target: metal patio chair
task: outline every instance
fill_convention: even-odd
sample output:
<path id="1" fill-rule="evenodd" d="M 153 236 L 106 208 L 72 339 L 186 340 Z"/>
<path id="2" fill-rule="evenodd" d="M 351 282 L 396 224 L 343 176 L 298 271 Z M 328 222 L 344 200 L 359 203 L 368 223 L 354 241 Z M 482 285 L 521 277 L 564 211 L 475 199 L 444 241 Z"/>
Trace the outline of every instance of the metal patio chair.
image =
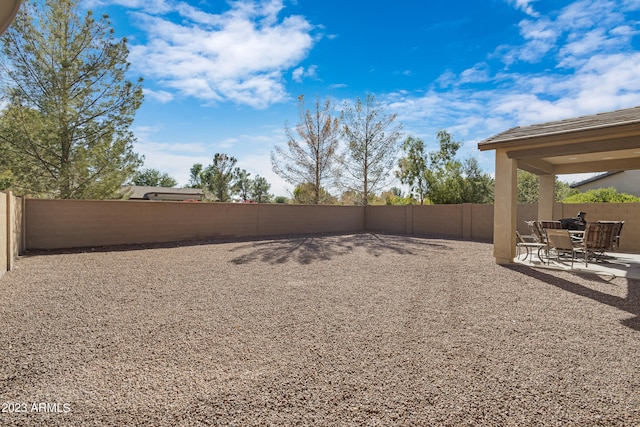
<path id="1" fill-rule="evenodd" d="M 620 245 L 620 237 L 622 229 L 624 225 L 625 221 L 598 221 L 599 224 L 613 224 L 612 236 L 611 243 L 611 247 L 608 249 L 612 251 L 615 249 L 613 248 L 619 249 Z"/>
<path id="2" fill-rule="evenodd" d="M 519 260 L 521 255 L 521 250 L 524 249 L 525 256 L 521 259 L 524 261 L 529 257 L 529 262 L 532 262 L 533 254 L 536 253 L 539 259 L 542 261 L 541 257 L 540 252 L 543 248 L 546 248 L 546 244 L 541 242 L 535 235 L 522 235 L 516 230 L 516 240 L 517 256 Z"/>
<path id="3" fill-rule="evenodd" d="M 552 229 L 548 228 L 544 230 L 547 240 L 547 249 L 548 265 L 554 253 L 556 259 L 561 263 L 561 255 L 566 254 L 571 254 L 571 267 L 573 270 L 573 266 L 576 256 L 576 254 L 579 248 L 569 234 L 568 230 L 562 229 Z"/>
<path id="4" fill-rule="evenodd" d="M 610 246 L 612 237 L 613 227 L 611 227 L 601 223 L 587 223 L 585 229 L 583 241 L 575 245 L 577 248 L 584 253 L 585 266 L 588 266 L 589 259 L 592 258 L 599 259 Z"/>

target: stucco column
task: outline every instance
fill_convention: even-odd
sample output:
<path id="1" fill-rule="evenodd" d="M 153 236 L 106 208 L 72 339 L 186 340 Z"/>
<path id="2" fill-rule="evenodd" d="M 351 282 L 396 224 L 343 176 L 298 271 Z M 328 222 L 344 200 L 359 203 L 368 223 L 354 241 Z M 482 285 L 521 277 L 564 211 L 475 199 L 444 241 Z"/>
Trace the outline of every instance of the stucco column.
<path id="1" fill-rule="evenodd" d="M 539 178 L 540 185 L 539 186 L 538 211 L 538 220 L 554 220 L 555 186 L 555 174 L 548 174 L 544 175 L 540 175 Z"/>
<path id="2" fill-rule="evenodd" d="M 496 149 L 495 183 L 494 206 L 494 256 L 497 264 L 507 264 L 512 263 L 516 253 L 515 240 L 517 213 L 517 180 L 516 176 L 517 168 L 517 161 L 509 158 L 504 149 Z"/>

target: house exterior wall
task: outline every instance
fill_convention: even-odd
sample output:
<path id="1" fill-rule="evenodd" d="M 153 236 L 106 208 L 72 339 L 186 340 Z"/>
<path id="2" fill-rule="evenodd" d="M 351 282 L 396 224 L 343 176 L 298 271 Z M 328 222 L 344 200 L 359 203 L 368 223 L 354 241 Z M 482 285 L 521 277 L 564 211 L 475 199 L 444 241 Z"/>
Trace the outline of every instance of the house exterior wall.
<path id="1" fill-rule="evenodd" d="M 616 174 L 604 177 L 595 181 L 590 182 L 574 187 L 583 192 L 590 190 L 603 188 L 614 187 L 620 193 L 626 193 L 640 197 L 640 170 L 628 170 Z"/>

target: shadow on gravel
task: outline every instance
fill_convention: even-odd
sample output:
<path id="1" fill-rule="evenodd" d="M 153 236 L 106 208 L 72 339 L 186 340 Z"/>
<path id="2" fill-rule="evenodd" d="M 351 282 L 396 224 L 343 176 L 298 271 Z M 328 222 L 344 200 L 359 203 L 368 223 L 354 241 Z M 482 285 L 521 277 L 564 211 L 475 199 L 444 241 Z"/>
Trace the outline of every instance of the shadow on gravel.
<path id="1" fill-rule="evenodd" d="M 431 238 L 440 240 L 441 236 L 422 235 L 405 236 L 401 235 L 363 233 L 357 234 L 321 233 L 302 235 L 276 235 L 243 237 L 219 236 L 203 239 L 165 242 L 84 247 L 52 249 L 28 249 L 23 256 L 34 256 L 67 254 L 120 252 L 211 245 L 234 243 L 248 243 L 234 250 L 280 244 L 283 250 L 299 250 L 305 255 L 297 258 L 300 263 L 308 263 L 318 259 L 331 259 L 322 257 L 332 252 L 338 252 L 333 255 L 341 255 L 344 248 L 365 247 L 371 255 L 378 256 L 385 252 L 391 251 L 402 254 L 413 254 L 408 246 L 418 247 L 427 246 L 443 250 L 450 250 L 450 246 L 426 241 Z M 291 257 L 286 257 L 282 262 L 286 262 Z M 302 262 L 308 258 L 309 262 Z M 326 242 L 327 239 L 335 239 Z"/>
<path id="2" fill-rule="evenodd" d="M 574 282 L 522 265 L 508 265 L 504 267 L 509 269 L 536 279 L 548 284 L 580 296 L 585 297 L 630 313 L 636 316 L 620 321 L 623 325 L 640 332 L 640 282 L 632 280 L 627 280 L 627 296 L 623 298 L 586 287 Z M 585 279 L 605 284 L 610 284 L 610 282 L 595 274 L 588 274 L 582 273 L 578 275 Z"/>
<path id="3" fill-rule="evenodd" d="M 371 256 L 378 257 L 385 254 L 392 253 L 403 255 L 417 255 L 420 249 L 428 248 L 438 250 L 451 250 L 450 246 L 414 237 L 390 235 L 372 234 L 367 234 L 323 236 L 310 236 L 286 238 L 275 240 L 255 242 L 233 248 L 231 251 L 240 253 L 230 261 L 237 265 L 247 264 L 253 262 L 262 262 L 272 264 L 280 264 L 292 261 L 302 264 L 309 264 L 319 261 L 324 261 L 351 253 L 355 249 L 363 249 Z"/>

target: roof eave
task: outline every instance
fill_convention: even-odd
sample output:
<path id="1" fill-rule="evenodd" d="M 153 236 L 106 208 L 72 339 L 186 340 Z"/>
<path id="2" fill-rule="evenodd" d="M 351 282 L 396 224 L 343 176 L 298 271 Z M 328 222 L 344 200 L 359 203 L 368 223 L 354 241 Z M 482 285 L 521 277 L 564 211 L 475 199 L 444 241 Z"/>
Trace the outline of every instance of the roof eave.
<path id="1" fill-rule="evenodd" d="M 550 132 L 542 134 L 516 137 L 496 140 L 500 135 L 504 135 L 518 128 L 514 128 L 478 143 L 478 150 L 483 151 L 494 150 L 500 148 L 511 148 L 528 147 L 534 144 L 544 144 L 552 145 L 557 144 L 578 143 L 601 139 L 607 137 L 611 139 L 621 138 L 629 136 L 636 136 L 640 130 L 640 121 L 635 120 L 625 122 L 598 126 L 594 126 L 587 128 Z M 611 131 L 615 129 L 615 134 Z M 564 134 L 565 138 L 558 138 L 563 136 Z"/>

